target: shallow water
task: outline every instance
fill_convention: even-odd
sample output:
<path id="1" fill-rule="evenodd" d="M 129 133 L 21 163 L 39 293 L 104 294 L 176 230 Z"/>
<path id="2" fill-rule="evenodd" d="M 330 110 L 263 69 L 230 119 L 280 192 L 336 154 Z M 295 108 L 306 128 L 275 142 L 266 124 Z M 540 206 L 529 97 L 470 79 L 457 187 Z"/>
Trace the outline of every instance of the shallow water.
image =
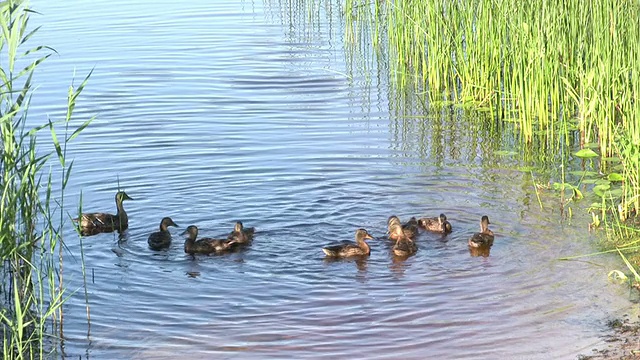
<path id="1" fill-rule="evenodd" d="M 375 72 L 376 62 L 356 62 L 343 47 L 344 32 L 339 5 L 326 1 L 312 17 L 301 5 L 294 9 L 274 2 L 231 2 L 223 5 L 202 1 L 133 4 L 121 1 L 32 2 L 44 27 L 33 40 L 54 47 L 59 53 L 40 68 L 35 80 L 40 85 L 33 100 L 32 119 L 60 118 L 74 68 L 76 85 L 91 69 L 95 69 L 77 108 L 77 125 L 93 114 L 99 117 L 70 145 L 68 158 L 75 160 L 66 203 L 72 213 L 82 193 L 85 211 L 114 211 L 113 197 L 119 185 L 135 200 L 125 203 L 131 227 L 124 237 L 106 233 L 84 239 L 91 318 L 88 326 L 82 289 L 65 304 L 64 355 L 69 358 L 174 358 L 178 352 L 192 358 L 358 358 L 419 359 L 572 358 L 598 345 L 607 314 L 629 305 L 623 290 L 605 279 L 615 263 L 613 256 L 563 263 L 558 257 L 591 252 L 586 216 L 578 210 L 570 221 L 560 219 L 556 194 L 543 192 L 541 210 L 530 173 L 519 169 L 528 164 L 495 151 L 513 151 L 516 142 L 511 130 L 487 131 L 479 115 L 459 110 L 425 111 L 423 105 L 394 97 L 386 74 Z M 420 236 L 418 254 L 402 262 L 392 257 L 384 237 L 387 216 L 433 216 L 445 212 L 455 228 L 447 238 L 427 233 Z M 204 236 L 228 233 L 237 219 L 258 229 L 253 246 L 243 253 L 192 258 L 183 253 L 180 231 L 196 223 Z M 365 227 L 379 240 L 371 240 L 372 255 L 364 261 L 326 261 L 320 249 L 324 244 L 353 239 L 356 228 Z M 489 214 L 496 240 L 489 257 L 471 257 L 466 242 L 483 214 Z M 64 271 L 70 290 L 82 288 L 79 240 L 69 224 L 65 242 L 69 248 Z M 149 251 L 146 240 L 164 216 L 171 216 L 182 228 L 173 230 L 174 242 L 168 251 Z"/>

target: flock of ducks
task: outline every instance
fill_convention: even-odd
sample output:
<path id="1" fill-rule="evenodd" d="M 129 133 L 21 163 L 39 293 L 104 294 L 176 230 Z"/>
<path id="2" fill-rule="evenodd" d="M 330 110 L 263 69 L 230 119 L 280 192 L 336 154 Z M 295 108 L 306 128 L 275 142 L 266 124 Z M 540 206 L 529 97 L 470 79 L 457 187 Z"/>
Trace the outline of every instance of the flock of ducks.
<path id="1" fill-rule="evenodd" d="M 242 221 L 237 221 L 233 230 L 224 238 L 217 239 L 211 238 L 198 238 L 198 227 L 191 224 L 181 235 L 187 235 L 184 245 L 184 252 L 190 254 L 208 254 L 228 252 L 250 245 L 253 238 L 254 228 L 244 228 Z M 82 213 L 79 218 L 73 219 L 81 235 L 86 236 L 117 231 L 122 232 L 128 228 L 128 217 L 123 205 L 124 200 L 134 200 L 123 191 L 118 191 L 115 196 L 116 207 L 117 211 L 115 215 L 107 213 Z M 158 231 L 151 233 L 148 238 L 148 246 L 154 250 L 161 250 L 169 248 L 172 242 L 172 236 L 168 229 L 170 226 L 179 227 L 170 217 L 166 217 L 161 220 Z"/>
<path id="2" fill-rule="evenodd" d="M 429 217 L 417 219 L 413 216 L 407 223 L 402 224 L 399 218 L 394 215 L 389 217 L 387 222 L 388 228 L 387 232 L 389 240 L 393 242 L 392 251 L 395 256 L 402 257 L 408 257 L 417 252 L 418 248 L 415 240 L 419 233 L 419 229 L 441 234 L 446 235 L 452 232 L 452 227 L 445 214 L 441 214 L 437 217 Z M 360 256 L 368 256 L 370 253 L 370 247 L 366 242 L 367 239 L 375 239 L 363 228 L 356 230 L 355 239 L 355 243 L 347 243 L 324 247 L 323 251 L 327 257 L 340 257 L 342 258 Z M 468 241 L 468 245 L 473 255 L 480 256 L 488 256 L 490 247 L 493 245 L 494 237 L 494 233 L 487 227 L 490 223 L 487 215 L 481 217 L 481 231 L 470 237 Z"/>
<path id="3" fill-rule="evenodd" d="M 403 225 L 397 215 L 390 216 L 387 222 L 387 233 L 389 240 L 393 242 L 392 251 L 395 256 L 402 257 L 408 257 L 417 252 L 418 248 L 415 240 L 419 233 L 419 229 L 444 235 L 451 233 L 452 227 L 444 213 L 436 217 L 428 217 L 417 219 L 413 217 Z M 187 235 L 184 245 L 184 251 L 188 254 L 219 254 L 246 247 L 251 244 L 256 228 L 245 228 L 242 222 L 237 221 L 233 230 L 224 238 L 198 238 L 198 228 L 194 225 L 189 225 L 182 235 Z M 101 213 L 84 213 L 74 220 L 81 235 L 86 236 L 115 231 L 122 232 L 128 228 L 128 217 L 123 205 L 124 200 L 134 200 L 123 191 L 118 191 L 115 196 L 117 214 Z M 327 257 L 337 258 L 361 257 L 370 255 L 370 247 L 365 240 L 374 239 L 367 230 L 362 228 L 355 231 L 355 243 L 344 243 L 336 245 L 327 246 L 321 249 Z M 480 232 L 473 234 L 468 240 L 468 246 L 473 256 L 489 256 L 489 248 L 493 245 L 494 234 L 487 226 L 491 223 L 486 215 L 481 217 L 480 226 Z M 168 228 L 179 226 L 169 217 L 165 217 L 160 222 L 159 231 L 151 233 L 148 238 L 148 246 L 154 250 L 162 250 L 171 246 L 172 238 Z"/>

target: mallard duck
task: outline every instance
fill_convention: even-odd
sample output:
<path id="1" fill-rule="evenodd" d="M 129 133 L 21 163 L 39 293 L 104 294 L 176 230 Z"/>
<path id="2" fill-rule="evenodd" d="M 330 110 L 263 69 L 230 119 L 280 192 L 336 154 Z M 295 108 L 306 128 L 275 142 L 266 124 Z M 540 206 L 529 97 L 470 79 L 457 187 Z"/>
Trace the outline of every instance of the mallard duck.
<path id="1" fill-rule="evenodd" d="M 469 247 L 488 247 L 492 246 L 494 239 L 494 235 L 492 231 L 487 227 L 490 223 L 488 216 L 484 215 L 481 219 L 480 223 L 481 231 L 475 234 L 469 238 L 468 243 Z"/>
<path id="2" fill-rule="evenodd" d="M 411 239 L 413 239 L 417 236 L 419 232 L 418 230 L 419 226 L 418 227 L 418 222 L 415 217 L 411 217 L 411 219 L 406 223 L 402 226 L 404 234 Z"/>
<path id="3" fill-rule="evenodd" d="M 399 257 L 407 257 L 417 252 L 418 248 L 415 242 L 410 238 L 406 236 L 401 226 L 393 226 L 393 233 L 390 234 L 390 238 L 392 237 L 396 239 L 396 242 L 393 247 L 392 250 L 395 255 Z"/>
<path id="4" fill-rule="evenodd" d="M 171 234 L 168 230 L 169 226 L 179 227 L 170 217 L 166 217 L 161 220 L 159 227 L 159 231 L 151 233 L 148 238 L 148 244 L 151 249 L 155 250 L 159 250 L 163 249 L 168 248 L 171 244 L 172 239 Z"/>
<path id="5" fill-rule="evenodd" d="M 366 243 L 365 239 L 374 239 L 366 230 L 361 228 L 361 229 L 356 230 L 355 237 L 355 243 L 349 243 L 337 245 L 327 246 L 322 249 L 325 254 L 330 257 L 341 257 L 364 256 L 368 256 L 370 253 L 370 246 Z"/>
<path id="6" fill-rule="evenodd" d="M 203 238 L 196 240 L 198 233 L 198 229 L 196 225 L 191 225 L 181 234 L 183 235 L 187 234 L 188 236 L 184 244 L 184 252 L 190 254 L 207 254 L 224 252 L 231 249 L 235 243 L 235 240 L 223 239 Z"/>
<path id="7" fill-rule="evenodd" d="M 391 240 L 397 241 L 400 233 L 395 230 L 396 227 L 400 227 L 402 230 L 402 235 L 412 239 L 416 237 L 418 233 L 417 219 L 413 216 L 406 224 L 402 225 L 399 218 L 397 216 L 393 215 L 388 218 L 388 233 Z"/>
<path id="8" fill-rule="evenodd" d="M 245 228 L 244 229 L 243 224 L 241 221 L 237 221 L 232 232 L 228 235 L 227 239 L 235 241 L 235 243 L 245 245 L 250 244 L 253 238 L 255 231 L 255 227 Z"/>
<path id="9" fill-rule="evenodd" d="M 452 226 L 447 220 L 446 214 L 441 214 L 437 217 L 425 218 L 420 218 L 418 221 L 419 226 L 424 229 L 429 231 L 446 234 L 450 233 L 452 230 Z"/>
<path id="10" fill-rule="evenodd" d="M 85 236 L 90 235 L 94 235 L 100 233 L 117 231 L 122 232 L 128 228 L 128 216 L 124 209 L 123 204 L 123 200 L 134 200 L 123 191 L 118 191 L 115 196 L 117 212 L 115 215 L 107 213 L 83 213 L 79 218 L 73 219 L 78 224 L 81 234 Z"/>

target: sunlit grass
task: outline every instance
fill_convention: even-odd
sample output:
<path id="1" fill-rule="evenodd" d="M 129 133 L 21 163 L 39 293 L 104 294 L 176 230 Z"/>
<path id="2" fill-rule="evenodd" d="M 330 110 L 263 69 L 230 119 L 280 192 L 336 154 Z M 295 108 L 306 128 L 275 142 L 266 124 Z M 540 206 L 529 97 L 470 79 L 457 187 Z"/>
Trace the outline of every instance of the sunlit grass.
<path id="1" fill-rule="evenodd" d="M 598 154 L 603 157 L 620 156 L 630 166 L 625 175 L 632 176 L 631 168 L 638 169 L 638 156 L 618 152 L 615 144 L 627 138 L 636 149 L 640 142 L 638 138 L 638 84 L 640 80 L 640 3 L 620 0 L 607 2 L 570 0 L 561 3 L 544 0 L 525 2 L 510 0 L 474 0 L 468 1 L 424 0 L 408 2 L 399 0 L 381 1 L 349 0 L 344 7 L 351 33 L 358 33 L 364 22 L 375 29 L 376 39 L 370 43 L 384 47 L 388 53 L 392 76 L 401 85 L 425 83 L 433 100 L 451 96 L 461 102 L 472 102 L 480 106 L 489 105 L 505 118 L 516 119 L 523 140 L 530 143 L 540 135 L 558 139 L 573 131 L 578 131 L 581 145 L 597 144 Z M 638 198 L 634 194 L 624 198 L 625 206 L 638 210 Z M 358 39 L 354 34 L 346 39 Z M 565 126 L 558 126 L 558 122 L 566 122 Z"/>
<path id="2" fill-rule="evenodd" d="M 362 28 L 374 28 L 375 40 L 367 42 L 387 52 L 391 79 L 400 89 L 412 86 L 418 91 L 427 90 L 431 104 L 452 100 L 461 103 L 470 103 L 479 108 L 489 107 L 496 118 L 515 123 L 522 143 L 543 154 L 561 154 L 560 182 L 551 184 L 563 197 L 569 193 L 569 201 L 583 197 L 578 186 L 589 186 L 601 201 L 591 205 L 593 224 L 605 224 L 610 239 L 624 236 L 620 222 L 637 215 L 640 210 L 640 76 L 640 3 L 624 0 L 550 1 L 481 0 L 453 1 L 444 0 L 388 1 L 347 0 L 345 7 L 347 25 L 348 41 L 363 41 L 357 35 Z M 582 158 L 592 171 L 585 171 L 576 185 L 565 180 L 565 158 Z M 576 146 L 584 150 L 568 154 Z"/>
<path id="3" fill-rule="evenodd" d="M 62 271 L 62 258 L 63 244 L 62 229 L 66 216 L 63 212 L 65 191 L 73 163 L 66 161 L 66 145 L 90 123 L 91 118 L 74 130 L 69 127 L 77 99 L 86 83 L 87 79 L 76 89 L 71 87 L 69 92 L 66 118 L 59 121 L 50 120 L 45 124 L 32 128 L 27 128 L 27 115 L 33 88 L 32 77 L 39 64 L 46 59 L 53 50 L 45 46 L 39 46 L 23 49 L 37 29 L 29 31 L 28 20 L 33 13 L 23 1 L 6 1 L 0 3 L 0 126 L 2 146 L 0 154 L 0 183 L 2 194 L 0 205 L 0 256 L 2 260 L 1 275 L 0 321 L 2 341 L 2 355 L 4 359 L 45 358 L 53 350 L 57 331 L 62 329 L 62 304 L 69 295 L 63 284 Z M 59 190 L 53 191 L 52 172 L 46 173 L 42 170 L 49 159 L 58 160 L 62 174 Z M 38 135 L 48 130 L 55 146 L 52 151 L 44 151 L 38 141 Z M 58 124 L 64 128 L 64 137 L 59 137 L 55 131 Z"/>

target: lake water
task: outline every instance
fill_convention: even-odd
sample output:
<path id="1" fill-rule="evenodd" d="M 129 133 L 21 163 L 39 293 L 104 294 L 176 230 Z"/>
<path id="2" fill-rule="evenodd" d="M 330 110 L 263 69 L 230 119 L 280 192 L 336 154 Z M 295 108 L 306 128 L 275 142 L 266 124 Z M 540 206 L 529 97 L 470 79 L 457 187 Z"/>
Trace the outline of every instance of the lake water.
<path id="1" fill-rule="evenodd" d="M 576 208 L 572 220 L 561 219 L 557 194 L 543 191 L 539 205 L 528 164 L 507 153 L 517 151 L 517 137 L 507 125 L 488 126 L 484 116 L 454 108 L 434 110 L 414 97 L 395 94 L 382 56 L 361 46 L 345 51 L 343 19 L 338 1 L 324 1 L 312 8 L 305 1 L 147 2 L 76 1 L 34 1 L 33 23 L 44 25 L 31 44 L 48 44 L 59 52 L 39 68 L 30 119 L 37 123 L 46 117 L 62 119 L 68 85 L 95 69 L 76 109 L 75 126 L 95 114 L 98 118 L 70 145 L 68 158 L 75 161 L 65 204 L 73 216 L 82 192 L 84 211 L 115 211 L 113 197 L 119 186 L 136 200 L 125 203 L 131 225 L 125 236 L 103 234 L 83 239 L 91 322 L 86 319 L 78 237 L 67 223 L 64 277 L 73 294 L 65 306 L 63 356 L 70 359 L 266 358 L 491 359 L 570 359 L 601 344 L 607 318 L 630 305 L 625 287 L 607 282 L 607 272 L 619 266 L 614 256 L 589 258 L 582 261 L 557 261 L 558 257 L 591 253 L 593 236 L 587 232 L 588 216 Z M 446 212 L 455 231 L 445 238 L 425 233 L 419 238 L 419 253 L 402 262 L 392 257 L 385 236 L 387 216 L 434 216 Z M 220 256 L 186 256 L 178 233 L 195 223 L 204 237 L 230 232 L 236 219 L 257 228 L 256 240 L 248 251 Z M 369 260 L 326 262 L 320 247 L 352 238 L 360 226 L 380 239 L 370 241 L 372 252 Z M 466 242 L 486 213 L 497 236 L 489 257 L 471 257 Z M 169 251 L 151 251 L 145 241 L 164 216 L 171 216 L 182 228 L 171 230 L 175 239 Z"/>

